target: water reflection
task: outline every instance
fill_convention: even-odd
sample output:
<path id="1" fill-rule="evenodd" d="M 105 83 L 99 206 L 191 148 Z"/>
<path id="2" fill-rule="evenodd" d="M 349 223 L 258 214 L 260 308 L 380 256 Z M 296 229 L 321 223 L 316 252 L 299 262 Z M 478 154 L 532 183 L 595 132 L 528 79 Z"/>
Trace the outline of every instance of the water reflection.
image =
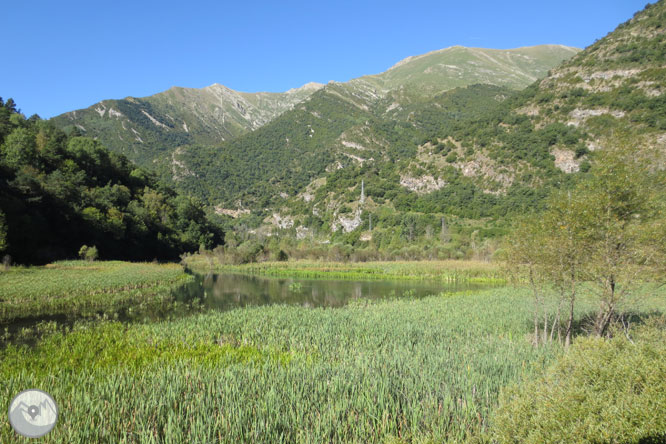
<path id="1" fill-rule="evenodd" d="M 306 307 L 341 307 L 353 300 L 391 298 L 419 298 L 444 292 L 452 292 L 485 288 L 478 284 L 450 284 L 433 281 L 369 281 L 271 278 L 238 274 L 214 274 L 202 275 L 194 274 L 194 280 L 174 290 L 171 298 L 142 301 L 137 304 L 129 303 L 115 306 L 107 310 L 73 314 L 48 315 L 35 317 L 27 316 L 0 324 L 0 348 L 10 343 L 35 344 L 42 334 L 71 327 L 76 322 L 84 321 L 95 322 L 101 320 L 113 319 L 125 322 L 143 322 L 172 319 L 207 310 L 228 310 L 241 307 L 277 304 L 299 305 Z"/>
<path id="2" fill-rule="evenodd" d="M 204 307 L 217 310 L 227 310 L 240 307 L 278 304 L 299 305 L 307 307 L 342 307 L 352 300 L 390 298 L 401 297 L 418 298 L 449 291 L 459 291 L 480 288 L 480 285 L 460 284 L 449 284 L 433 281 L 367 281 L 271 278 L 238 274 L 209 274 L 205 275 L 195 275 L 195 280 L 176 290 L 174 295 L 178 301 L 185 302 L 199 300 Z"/>

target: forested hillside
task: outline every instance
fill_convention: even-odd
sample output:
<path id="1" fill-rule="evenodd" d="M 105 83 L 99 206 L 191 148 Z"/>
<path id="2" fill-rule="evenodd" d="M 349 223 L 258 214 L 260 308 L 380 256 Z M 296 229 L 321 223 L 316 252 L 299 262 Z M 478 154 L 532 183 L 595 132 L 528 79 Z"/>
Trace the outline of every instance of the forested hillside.
<path id="1" fill-rule="evenodd" d="M 301 242 L 350 245 L 355 248 L 385 251 L 385 256 L 412 257 L 403 250 L 436 248 L 435 257 L 488 256 L 494 249 L 488 242 L 505 231 L 512 216 L 539 209 L 551 191 L 573 186 L 592 168 L 595 153 L 620 138 L 654 146 L 666 145 L 664 42 L 665 4 L 663 0 L 650 6 L 583 51 L 556 45 L 501 50 L 455 47 L 403 60 L 384 73 L 323 86 L 276 117 L 249 132 L 233 134 L 222 144 L 200 143 L 189 136 L 186 140 L 163 140 L 145 152 L 133 142 L 132 149 L 176 189 L 195 196 L 217 214 L 239 244 L 275 235 Z M 149 120 L 145 121 L 163 136 L 171 132 Z M 85 125 L 85 119 L 75 119 L 77 111 L 69 114 L 70 124 Z"/>
<path id="2" fill-rule="evenodd" d="M 648 6 L 619 28 L 518 93 L 489 85 L 473 85 L 424 98 L 406 88 L 373 99 L 372 90 L 356 82 L 328 85 L 289 113 L 261 129 L 221 147 L 226 156 L 247 154 L 247 168 L 241 160 L 234 163 L 234 171 L 256 170 L 240 180 L 243 185 L 230 194 L 216 186 L 194 191 L 212 203 L 222 202 L 217 211 L 235 218 L 229 225 L 242 234 L 248 225 L 262 232 L 286 232 L 297 238 L 352 244 L 355 248 L 384 250 L 387 257 L 413 257 L 406 248 L 435 249 L 435 256 L 454 257 L 485 254 L 488 239 L 502 233 L 512 216 L 540 209 L 551 190 L 572 187 L 592 166 L 596 152 L 621 141 L 632 140 L 636 150 L 646 146 L 666 147 L 664 45 L 665 1 Z M 182 164 L 193 172 L 205 164 L 197 183 L 211 183 L 227 162 L 216 162 L 214 150 L 183 149 Z M 263 151 L 272 153 L 270 162 L 249 163 Z M 266 182 L 260 180 L 267 165 L 273 165 Z M 195 178 L 180 181 L 180 186 L 192 187 Z M 338 124 L 337 132 L 328 130 Z"/>
<path id="3" fill-rule="evenodd" d="M 523 91 L 520 98 L 504 111 L 491 118 L 454 133 L 444 132 L 437 134 L 439 138 L 451 137 L 457 142 L 472 147 L 475 153 L 472 160 L 480 160 L 487 157 L 495 161 L 510 163 L 526 162 L 534 166 L 545 166 L 553 161 L 554 166 L 567 173 L 589 169 L 588 154 L 609 144 L 621 134 L 629 136 L 640 135 L 653 145 L 666 147 L 666 65 L 666 2 L 660 1 L 647 7 L 611 33 L 552 71 L 549 76 Z M 484 177 L 482 173 L 474 175 L 480 179 Z M 519 178 L 518 174 L 513 174 L 512 178 Z"/>
<path id="4" fill-rule="evenodd" d="M 153 174 L 134 165 L 124 156 L 110 152 L 97 141 L 74 132 L 67 135 L 52 124 L 35 116 L 27 119 L 18 111 L 12 99 L 0 100 L 0 253 L 20 263 L 41 263 L 59 259 L 76 257 L 82 246 L 96 247 L 101 258 L 118 258 L 138 260 L 175 259 L 181 252 L 197 250 L 202 245 L 212 247 L 222 242 L 222 232 L 206 219 L 200 202 L 181 195 L 161 184 Z"/>

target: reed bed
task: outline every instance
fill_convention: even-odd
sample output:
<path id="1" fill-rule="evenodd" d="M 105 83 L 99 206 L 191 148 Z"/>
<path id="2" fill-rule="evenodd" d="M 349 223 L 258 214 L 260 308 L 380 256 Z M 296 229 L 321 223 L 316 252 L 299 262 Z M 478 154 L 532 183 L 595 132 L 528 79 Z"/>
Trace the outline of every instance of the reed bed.
<path id="1" fill-rule="evenodd" d="M 55 333 L 33 348 L 12 345 L 0 352 L 0 397 L 8 402 L 12 395 L 29 386 L 50 391 L 62 409 L 59 423 L 43 442 L 87 443 L 92 442 L 137 443 L 204 442 L 302 443 L 343 442 L 365 443 L 438 441 L 461 442 L 485 430 L 500 388 L 541 367 L 561 351 L 557 345 L 534 349 L 529 342 L 531 308 L 524 291 L 505 288 L 468 294 L 440 295 L 418 300 L 395 300 L 371 303 L 360 302 L 340 309 L 310 309 L 288 306 L 270 306 L 200 314 L 170 322 L 124 325 L 118 323 L 79 326 L 69 333 Z M 15 437 L 4 417 L 0 421 L 0 441 L 5 442 Z"/>
<path id="2" fill-rule="evenodd" d="M 5 406 L 15 394 L 27 388 L 37 388 L 51 392 L 60 408 L 59 424 L 42 441 L 46 443 L 211 443 L 376 443 L 471 442 L 486 431 L 501 389 L 543 368 L 563 351 L 557 341 L 537 348 L 531 347 L 532 307 L 529 290 L 506 287 L 474 292 L 446 294 L 419 299 L 359 300 L 339 309 L 286 306 L 268 306 L 196 314 L 183 318 L 152 323 L 82 322 L 44 336 L 34 347 L 12 343 L 0 350 L 0 399 Z M 666 304 L 663 291 L 645 300 L 640 309 L 646 313 L 665 312 Z M 5 415 L 0 415 L 0 442 L 17 442 Z M 592 300 L 578 304 L 578 320 L 596 308 Z M 123 288 L 120 279 L 114 288 Z"/>
<path id="3" fill-rule="evenodd" d="M 176 264 L 132 263 L 116 261 L 101 262 L 68 261 L 58 262 L 41 267 L 20 267 L 0 272 L 0 324 L 7 323 L 25 318 L 60 315 L 75 317 L 88 315 L 102 311 L 116 311 L 121 308 L 144 303 L 166 302 L 169 298 L 171 288 L 192 278 L 183 272 L 182 267 Z"/>
<path id="4" fill-rule="evenodd" d="M 236 272 L 279 277 L 345 279 L 359 280 L 376 279 L 399 280 L 438 280 L 449 283 L 486 283 L 493 284 L 506 282 L 506 273 L 500 264 L 480 261 L 449 260 L 445 261 L 392 261 L 353 263 L 343 262 L 322 262 L 304 261 L 270 262 L 253 263 L 241 265 L 230 265 L 218 263 L 214 255 L 193 255 L 186 259 L 187 265 L 197 271 L 206 272 L 211 270 L 223 272 Z"/>

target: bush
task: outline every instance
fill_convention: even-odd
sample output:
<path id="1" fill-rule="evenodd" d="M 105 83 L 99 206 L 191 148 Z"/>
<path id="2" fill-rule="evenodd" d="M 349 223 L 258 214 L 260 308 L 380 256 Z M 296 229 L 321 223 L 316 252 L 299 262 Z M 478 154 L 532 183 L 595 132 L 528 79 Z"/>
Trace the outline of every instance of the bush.
<path id="1" fill-rule="evenodd" d="M 519 387 L 510 389 L 503 393 L 493 421 L 494 441 L 498 443 L 544 443 L 551 442 L 574 443 L 666 443 L 666 341 L 665 322 L 662 318 L 636 330 L 633 344 L 621 334 L 612 339 L 584 338 L 577 340 L 569 351 L 540 377 Z"/>
<path id="2" fill-rule="evenodd" d="M 244 264 L 249 263 L 258 262 L 260 257 L 264 252 L 264 245 L 254 240 L 250 240 L 245 242 L 239 246 L 236 252 L 237 256 L 235 262 L 235 263 L 240 264 Z"/>
<path id="3" fill-rule="evenodd" d="M 579 143 L 575 148 L 575 158 L 577 159 L 582 157 L 590 153 L 590 151 L 584 143 Z"/>
<path id="4" fill-rule="evenodd" d="M 85 245 L 84 245 L 80 248 L 79 252 L 79 256 L 80 258 L 91 262 L 96 260 L 98 257 L 98 250 L 95 246 L 89 247 Z"/>

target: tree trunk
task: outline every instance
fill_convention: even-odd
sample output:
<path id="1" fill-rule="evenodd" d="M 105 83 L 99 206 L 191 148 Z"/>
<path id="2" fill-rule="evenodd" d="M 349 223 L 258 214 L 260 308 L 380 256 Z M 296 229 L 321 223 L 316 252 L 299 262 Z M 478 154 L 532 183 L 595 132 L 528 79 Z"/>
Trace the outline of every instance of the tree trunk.
<path id="1" fill-rule="evenodd" d="M 608 300 L 603 302 L 597 317 L 595 324 L 595 334 L 599 337 L 604 336 L 613 318 L 615 311 L 615 283 L 614 276 L 611 275 L 608 282 Z"/>
<path id="2" fill-rule="evenodd" d="M 557 324 L 558 332 L 558 337 L 559 335 L 560 314 L 561 308 L 561 303 L 558 303 L 556 315 L 551 328 L 550 337 L 550 342 L 552 342 L 554 338 L 554 334 L 556 326 Z"/>
<path id="3" fill-rule="evenodd" d="M 544 318 L 543 335 L 543 341 L 544 345 L 547 342 L 548 338 L 548 313 L 547 308 L 545 302 L 543 305 Z"/>
<path id="4" fill-rule="evenodd" d="M 598 337 L 604 336 L 613 318 L 615 311 L 615 306 L 611 302 L 606 308 L 602 308 L 599 313 L 597 317 L 597 321 L 595 323 L 595 332 Z"/>
<path id="5" fill-rule="evenodd" d="M 565 338 L 565 347 L 569 346 L 571 342 L 572 331 L 574 315 L 574 301 L 575 300 L 571 299 L 569 317 L 567 325 L 566 333 Z"/>
<path id="6" fill-rule="evenodd" d="M 532 268 L 530 265 L 529 274 L 530 284 L 533 290 L 534 296 L 534 334 L 533 345 L 537 348 L 539 341 L 539 295 L 534 278 L 534 273 Z"/>
<path id="7" fill-rule="evenodd" d="M 574 278 L 575 274 L 572 269 L 571 276 L 571 290 L 569 312 L 569 317 L 567 325 L 565 340 L 565 347 L 568 347 L 571 343 L 573 325 L 574 317 L 574 312 L 576 293 L 575 279 Z"/>

